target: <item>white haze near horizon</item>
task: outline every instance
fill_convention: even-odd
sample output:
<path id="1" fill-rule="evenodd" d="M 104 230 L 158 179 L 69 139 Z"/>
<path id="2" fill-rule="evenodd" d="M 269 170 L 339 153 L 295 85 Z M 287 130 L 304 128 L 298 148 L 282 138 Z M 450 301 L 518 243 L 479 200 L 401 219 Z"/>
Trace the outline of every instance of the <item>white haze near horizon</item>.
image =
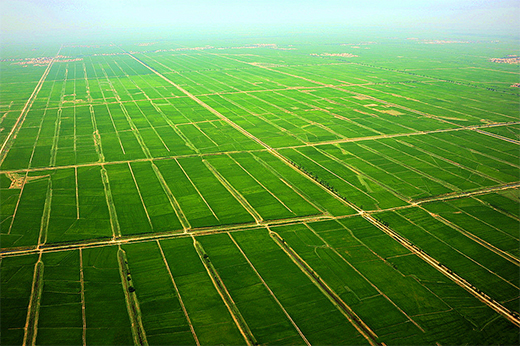
<path id="1" fill-rule="evenodd" d="M 311 31 L 317 28 L 367 28 L 383 30 L 415 30 L 422 31 L 451 30 L 457 32 L 518 37 L 520 33 L 520 0 L 496 0 L 492 1 L 472 0 L 279 0 L 193 0 L 186 1 L 150 0 L 144 1 L 126 0 L 0 0 L 1 39 L 5 42 L 21 38 L 38 40 L 47 37 L 79 37 L 102 38 L 112 33 L 129 34 L 137 32 L 164 33 L 172 30 L 205 32 L 209 33 L 227 29 L 273 33 L 284 28 L 307 28 Z"/>

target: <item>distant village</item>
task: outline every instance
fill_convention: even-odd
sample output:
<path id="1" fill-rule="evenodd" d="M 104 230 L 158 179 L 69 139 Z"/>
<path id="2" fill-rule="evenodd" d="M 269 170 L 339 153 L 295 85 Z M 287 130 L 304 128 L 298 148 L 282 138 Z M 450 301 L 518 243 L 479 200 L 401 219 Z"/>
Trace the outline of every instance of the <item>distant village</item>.
<path id="1" fill-rule="evenodd" d="M 520 64 L 520 57 L 519 57 L 515 55 L 511 55 L 503 58 L 491 58 L 490 61 L 493 62 L 497 63 L 516 64 Z"/>

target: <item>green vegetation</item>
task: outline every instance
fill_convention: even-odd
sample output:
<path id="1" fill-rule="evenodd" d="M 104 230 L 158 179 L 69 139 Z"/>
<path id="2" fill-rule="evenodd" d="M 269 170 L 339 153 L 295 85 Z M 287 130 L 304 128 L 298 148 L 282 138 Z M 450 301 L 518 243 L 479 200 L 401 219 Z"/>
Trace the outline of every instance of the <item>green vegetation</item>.
<path id="1" fill-rule="evenodd" d="M 520 54 L 513 40 L 477 37 L 435 41 L 402 38 L 358 40 L 348 35 L 317 38 L 272 37 L 251 45 L 251 37 L 212 42 L 200 40 L 114 43 L 109 45 L 67 45 L 37 51 L 21 47 L 2 49 L 0 65 L 0 254 L 1 344 L 174 345 L 350 345 L 519 344 L 520 263 L 519 98 L 519 72 L 515 66 L 493 62 L 489 59 Z"/>

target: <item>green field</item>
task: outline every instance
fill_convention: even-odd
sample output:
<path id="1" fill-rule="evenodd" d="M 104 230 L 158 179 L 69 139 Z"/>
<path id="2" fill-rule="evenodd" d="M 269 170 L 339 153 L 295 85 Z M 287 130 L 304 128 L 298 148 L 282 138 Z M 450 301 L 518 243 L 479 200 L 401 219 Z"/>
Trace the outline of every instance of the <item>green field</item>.
<path id="1" fill-rule="evenodd" d="M 362 43 L 347 36 L 292 38 L 286 36 L 254 39 L 128 42 L 109 44 L 6 48 L 0 54 L 0 145 L 0 269 L 0 345 L 405 345 L 520 344 L 520 201 L 519 120 L 520 72 L 517 65 L 493 63 L 490 59 L 520 54 L 514 40 L 483 37 L 472 40 L 441 40 L 436 45 L 425 39 L 383 38 Z"/>

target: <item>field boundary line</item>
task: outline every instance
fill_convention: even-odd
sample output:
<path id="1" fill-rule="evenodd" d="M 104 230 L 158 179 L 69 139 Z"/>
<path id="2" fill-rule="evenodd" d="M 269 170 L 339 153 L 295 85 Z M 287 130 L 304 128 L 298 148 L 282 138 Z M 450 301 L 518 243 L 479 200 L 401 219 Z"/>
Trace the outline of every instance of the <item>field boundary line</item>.
<path id="1" fill-rule="evenodd" d="M 298 216 L 282 201 L 271 191 L 265 186 L 254 176 L 246 169 L 234 158 L 229 155 L 226 155 L 234 162 L 249 176 L 266 191 L 272 196 L 289 211 L 296 216 Z"/>
<path id="2" fill-rule="evenodd" d="M 395 231 L 380 222 L 371 215 L 362 211 L 361 214 L 366 220 L 370 222 L 385 233 L 398 242 L 410 251 L 444 275 L 474 296 L 487 306 L 503 316 L 516 326 L 520 328 L 520 318 L 498 302 L 479 290 L 469 282 L 452 271 L 435 259 L 413 244 L 407 239 L 403 237 Z"/>
<path id="3" fill-rule="evenodd" d="M 444 224 L 455 230 L 474 241 L 508 261 L 520 267 L 520 260 L 514 256 L 498 248 L 468 231 L 439 215 L 431 212 L 422 207 L 418 207 L 425 211 L 431 216 L 438 220 Z"/>
<path id="4" fill-rule="evenodd" d="M 36 254 L 40 252 L 50 252 L 67 251 L 82 248 L 91 248 L 124 244 L 148 242 L 157 239 L 169 239 L 187 237 L 193 235 L 199 236 L 252 229 L 256 229 L 266 225 L 275 226 L 290 225 L 305 222 L 313 222 L 354 217 L 359 214 L 353 214 L 340 217 L 335 217 L 324 215 L 284 219 L 270 220 L 259 225 L 253 222 L 247 223 L 228 225 L 204 227 L 198 228 L 189 232 L 181 232 L 175 231 L 126 236 L 118 236 L 110 239 L 106 238 L 102 240 L 88 240 L 79 242 L 47 244 L 36 249 L 36 245 L 30 247 L 18 248 L 5 248 L 0 250 L 0 258 L 12 257 Z"/>
<path id="5" fill-rule="evenodd" d="M 308 203 L 316 209 L 321 212 L 322 216 L 323 215 L 329 214 L 326 211 L 319 207 L 310 200 L 310 197 L 306 196 L 303 191 L 302 191 L 296 186 L 294 186 L 284 179 L 282 175 L 273 168 L 267 163 L 259 157 L 253 154 L 252 154 L 256 161 L 260 163 L 265 168 L 276 176 L 281 181 L 293 191 L 297 194 Z"/>
<path id="6" fill-rule="evenodd" d="M 257 270 L 236 241 L 228 231 L 227 234 L 238 249 L 259 278 L 281 309 L 286 316 L 297 331 L 300 336 L 304 341 L 306 345 L 311 346 L 311 344 L 298 326 L 292 318 L 285 308 L 278 299 L 274 293 Z"/>
<path id="7" fill-rule="evenodd" d="M 520 188 L 520 182 L 515 182 L 493 187 L 489 187 L 472 191 L 455 192 L 434 196 L 422 198 L 420 199 L 412 200 L 412 205 L 418 205 L 420 204 L 447 200 L 452 199 L 456 199 L 469 197 L 476 196 L 509 189 Z"/>
<path id="8" fill-rule="evenodd" d="M 158 239 L 154 240 L 156 241 L 165 265 L 167 269 L 172 282 L 178 297 L 181 306 L 186 318 L 193 336 L 197 346 L 200 346 L 200 343 L 196 334 L 192 323 L 188 313 L 181 296 L 180 292 L 172 274 L 171 270 L 164 253 L 161 245 Z"/>
<path id="9" fill-rule="evenodd" d="M 27 312 L 26 322 L 24 330 L 23 346 L 34 345 L 36 344 L 37 327 L 38 321 L 41 298 L 42 293 L 43 289 L 43 282 L 44 264 L 42 260 L 42 253 L 40 250 L 38 260 L 35 265 L 33 276 L 32 288 Z"/>
<path id="10" fill-rule="evenodd" d="M 98 129 L 94 109 L 92 104 L 89 104 L 89 109 L 93 131 L 92 135 L 96 152 L 98 155 L 98 160 L 97 164 L 101 164 L 105 162 L 105 157 L 102 148 L 101 136 Z M 78 166 L 80 165 L 75 165 Z"/>
<path id="11" fill-rule="evenodd" d="M 79 196 L 78 177 L 78 167 L 74 167 L 75 175 L 75 191 L 77 215 L 77 218 L 79 221 L 80 217 L 80 213 L 79 200 Z"/>
<path id="12" fill-rule="evenodd" d="M 361 335 L 372 345 L 382 345 L 377 340 L 378 337 L 357 315 L 328 285 L 312 268 L 312 267 L 303 260 L 285 241 L 279 234 L 271 230 L 269 226 L 266 226 L 270 236 L 273 240 L 311 281 L 348 320 Z"/>
<path id="13" fill-rule="evenodd" d="M 372 287 L 383 297 L 401 313 L 408 319 L 408 321 L 415 325 L 421 332 L 425 333 L 425 330 L 411 317 L 389 297 L 385 293 L 379 289 L 380 288 L 370 280 L 357 268 L 348 261 L 333 247 L 326 241 L 313 229 L 306 223 L 302 223 L 315 235 L 344 262 L 362 278 Z M 361 301 L 361 300 L 356 293 L 356 297 Z M 345 230 L 346 230 L 345 226 L 341 225 Z"/>
<path id="14" fill-rule="evenodd" d="M 210 261 L 201 244 L 196 239 L 192 234 L 193 245 L 211 280 L 215 288 L 218 292 L 226 306 L 237 327 L 242 335 L 247 345 L 250 346 L 258 345 L 257 341 L 232 298 L 216 269 Z"/>
<path id="15" fill-rule="evenodd" d="M 185 233 L 191 228 L 191 226 L 180 205 L 171 191 L 162 174 L 158 168 L 152 160 L 151 165 L 153 170 L 157 178 L 160 183 L 162 188 L 170 202 L 170 203 L 176 214 L 183 228 Z"/>
<path id="16" fill-rule="evenodd" d="M 0 151 L 0 165 L 2 164 L 10 149 L 25 120 L 27 115 L 44 83 L 45 80 L 51 69 L 51 68 L 59 55 L 63 45 L 61 45 L 55 57 L 52 58 L 42 76 L 35 87 L 33 91 L 20 113 L 20 115 L 15 123 L 12 128 L 10 132 L 2 144 Z"/>
<path id="17" fill-rule="evenodd" d="M 80 270 L 81 299 L 82 309 L 82 317 L 83 327 L 82 334 L 83 346 L 87 346 L 86 334 L 87 330 L 86 317 L 85 294 L 85 283 L 84 279 L 83 262 L 82 248 L 79 248 Z"/>
<path id="18" fill-rule="evenodd" d="M 48 178 L 48 182 L 46 195 L 44 205 L 40 226 L 40 229 L 38 241 L 38 247 L 39 247 L 47 242 L 48 233 L 48 229 L 50 220 L 52 201 L 52 178 L 50 175 Z"/>
<path id="19" fill-rule="evenodd" d="M 175 161 L 191 184 L 197 192 L 208 208 L 216 219 L 216 220 L 220 222 L 219 218 L 218 217 L 209 204 L 204 197 L 195 184 L 191 179 L 180 163 L 179 163 L 177 159 L 175 159 Z"/>
<path id="20" fill-rule="evenodd" d="M 106 202 L 108 207 L 111 226 L 113 237 L 111 238 L 115 241 L 116 237 L 121 237 L 121 233 L 120 226 L 118 220 L 116 208 L 114 203 L 113 198 L 111 191 L 108 173 L 104 165 L 101 165 L 100 172 L 103 184 Z"/>
<path id="21" fill-rule="evenodd" d="M 359 146 L 366 150 L 371 152 L 384 158 L 392 162 L 393 163 L 405 168 L 427 179 L 435 182 L 456 192 L 461 190 L 460 188 L 445 181 L 439 178 L 433 176 L 417 168 L 396 159 L 370 147 L 360 144 Z M 385 146 L 400 152 L 404 155 L 406 155 L 416 159 L 433 167 L 433 165 L 414 156 L 405 153 L 400 150 L 394 148 L 390 146 Z M 443 169 L 442 170 L 450 174 L 456 175 L 452 173 Z M 438 169 L 442 168 L 436 167 Z M 460 178 L 457 174 L 456 176 Z"/>
<path id="22" fill-rule="evenodd" d="M 131 287 L 127 278 L 130 274 L 128 268 L 126 253 L 119 244 L 118 253 L 118 258 L 119 270 L 121 278 L 121 285 L 124 292 L 127 309 L 131 323 L 132 334 L 136 345 L 144 346 L 148 346 L 145 330 L 142 323 L 140 307 L 135 291 L 130 292 L 129 288 Z"/>
<path id="23" fill-rule="evenodd" d="M 130 163 L 128 163 L 129 170 L 133 179 L 134 184 L 136 187 L 141 202 L 147 218 L 150 225 L 152 232 L 154 228 L 146 206 L 143 199 L 139 186 L 137 182 Z"/>
<path id="24" fill-rule="evenodd" d="M 261 215 L 252 207 L 242 194 L 231 185 L 207 160 L 203 159 L 202 161 L 206 166 L 213 174 L 219 181 L 233 196 L 251 215 L 255 220 L 256 224 L 259 224 L 263 222 Z"/>
<path id="25" fill-rule="evenodd" d="M 496 183 L 503 183 L 503 181 L 493 177 L 486 175 L 486 174 L 472 168 L 466 166 L 443 156 L 427 150 L 414 144 L 409 143 L 404 141 L 397 140 L 395 141 L 399 143 L 412 148 L 425 154 L 438 159 L 445 162 L 462 169 L 470 172 L 473 174 L 495 182 Z"/>
<path id="26" fill-rule="evenodd" d="M 26 172 L 23 181 L 15 208 L 13 212 L 11 221 L 9 226 L 8 235 L 11 233 L 12 227 L 14 223 L 17 212 L 23 193 L 25 186 L 28 180 L 28 173 L 30 172 Z"/>
<path id="27" fill-rule="evenodd" d="M 496 134 L 482 130 L 476 129 L 475 131 L 482 134 L 496 138 L 502 140 L 515 144 L 520 145 L 520 141 L 516 140 L 506 137 Z"/>

